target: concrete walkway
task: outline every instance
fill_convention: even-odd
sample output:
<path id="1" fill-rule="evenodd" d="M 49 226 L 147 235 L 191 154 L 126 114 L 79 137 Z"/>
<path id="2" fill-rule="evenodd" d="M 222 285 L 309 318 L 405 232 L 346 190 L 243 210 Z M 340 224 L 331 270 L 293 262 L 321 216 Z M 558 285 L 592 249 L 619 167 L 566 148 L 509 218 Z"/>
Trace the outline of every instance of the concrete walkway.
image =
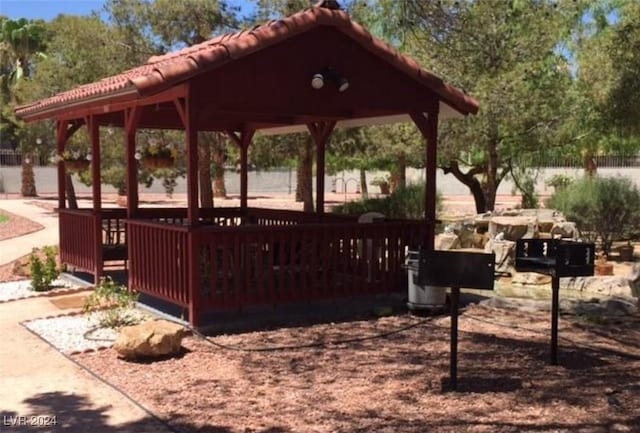
<path id="1" fill-rule="evenodd" d="M 43 229 L 26 235 L 0 241 L 0 265 L 4 265 L 30 253 L 33 248 L 49 245 L 57 245 L 59 241 L 58 230 L 58 218 L 56 213 L 38 206 L 33 203 L 36 200 L 30 199 L 12 199 L 8 200 L 0 200 L 0 208 L 9 212 L 31 220 L 40 224 L 44 227 Z"/>
<path id="2" fill-rule="evenodd" d="M 118 392 L 91 376 L 23 327 L 19 322 L 64 313 L 44 297 L 0 304 L 0 335 L 4 336 L 0 349 L 0 432 L 5 433 L 32 432 L 87 432 L 98 433 L 118 431 L 127 433 L 150 432 L 167 433 L 168 429 Z M 55 417 L 56 425 L 48 425 Z"/>

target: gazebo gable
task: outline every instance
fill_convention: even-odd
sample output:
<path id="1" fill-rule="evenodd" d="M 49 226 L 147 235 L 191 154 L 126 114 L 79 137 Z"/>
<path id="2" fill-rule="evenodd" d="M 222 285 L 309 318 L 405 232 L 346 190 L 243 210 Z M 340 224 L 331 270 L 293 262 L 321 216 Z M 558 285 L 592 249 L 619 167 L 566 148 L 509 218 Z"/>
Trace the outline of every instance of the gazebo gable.
<path id="1" fill-rule="evenodd" d="M 252 123 L 255 128 L 270 126 L 303 124 L 315 119 L 346 119 L 391 115 L 403 113 L 435 111 L 439 98 L 437 94 L 383 59 L 362 48 L 358 43 L 333 27 L 320 26 L 216 69 L 199 74 L 190 80 L 191 93 L 198 110 L 197 124 L 199 129 L 215 126 L 217 118 L 221 121 L 237 119 Z M 349 86 L 341 92 L 338 85 L 326 76 L 327 70 L 346 81 Z M 313 88 L 312 79 L 316 74 L 324 75 L 324 85 L 318 89 Z"/>
<path id="2" fill-rule="evenodd" d="M 147 64 L 125 72 L 19 108 L 17 114 L 27 120 L 68 116 L 69 110 L 81 112 L 83 108 L 99 106 L 102 114 L 122 110 L 121 105 L 106 106 L 106 103 L 136 101 L 136 105 L 144 105 L 148 98 L 210 73 L 215 77 L 215 69 L 227 70 L 235 64 L 255 61 L 261 52 L 277 50 L 279 46 L 295 45 L 295 41 L 302 41 L 325 31 L 326 38 L 333 39 L 333 44 L 324 43 L 320 40 L 306 42 L 308 57 L 312 60 L 324 53 L 324 64 L 332 63 L 353 74 L 358 67 L 348 56 L 338 57 L 336 53 L 352 50 L 369 53 L 373 57 L 386 62 L 386 66 L 375 67 L 376 72 L 393 69 L 400 73 L 391 79 L 386 79 L 383 87 L 389 87 L 393 81 L 404 81 L 408 78 L 414 81 L 414 88 L 407 93 L 421 95 L 421 87 L 462 114 L 476 113 L 478 106 L 477 102 L 422 68 L 414 61 L 398 52 L 387 44 L 373 37 L 360 25 L 352 21 L 345 12 L 324 7 L 314 7 L 280 20 L 272 21 L 252 29 L 215 38 L 200 44 L 161 56 L 152 57 Z M 305 67 L 312 65 L 317 68 L 315 61 L 303 66 L 301 60 L 289 58 L 285 63 L 298 70 L 295 79 L 310 81 L 310 77 L 304 74 L 318 70 Z M 223 90 L 234 89 L 235 99 L 254 96 L 249 92 L 243 92 L 246 85 L 257 78 L 245 79 L 245 86 L 237 87 L 223 85 Z M 357 94 L 358 80 L 353 80 L 355 90 L 351 88 L 351 95 Z M 266 70 L 277 69 L 273 61 Z M 233 76 L 225 75 L 224 80 L 234 80 Z M 256 75 L 265 70 L 255 70 Z M 344 37 L 339 41 L 339 32 Z M 363 67 L 362 71 L 372 73 Z M 396 92 L 395 97 L 404 93 Z"/>

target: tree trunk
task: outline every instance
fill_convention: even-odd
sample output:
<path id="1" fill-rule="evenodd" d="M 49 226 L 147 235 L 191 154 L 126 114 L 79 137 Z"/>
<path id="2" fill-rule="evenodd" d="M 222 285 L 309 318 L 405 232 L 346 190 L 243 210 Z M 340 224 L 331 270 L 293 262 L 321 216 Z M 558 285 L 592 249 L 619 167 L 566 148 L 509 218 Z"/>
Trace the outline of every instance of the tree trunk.
<path id="1" fill-rule="evenodd" d="M 67 205 L 69 209 L 78 209 L 77 199 L 73 182 L 71 174 L 67 173 L 65 175 L 65 192 L 67 199 Z"/>
<path id="2" fill-rule="evenodd" d="M 212 156 L 214 167 L 214 197 L 221 198 L 226 198 L 226 188 L 224 176 L 225 172 L 224 164 L 225 162 L 225 148 L 226 142 L 224 138 L 221 134 L 216 134 L 216 139 L 213 146 L 212 152 Z"/>
<path id="3" fill-rule="evenodd" d="M 360 182 L 362 195 L 362 199 L 368 199 L 369 195 L 368 194 L 368 187 L 367 183 L 366 170 L 362 169 L 358 170 L 360 171 Z"/>
<path id="4" fill-rule="evenodd" d="M 448 166 L 443 168 L 445 174 L 451 173 L 458 180 L 468 187 L 473 196 L 477 213 L 483 213 L 488 210 L 486 198 L 482 185 L 474 176 L 475 172 L 470 170 L 469 172 L 463 173 L 455 161 Z M 480 171 L 478 168 L 476 171 Z"/>
<path id="5" fill-rule="evenodd" d="M 312 182 L 313 150 L 312 137 L 307 137 L 304 142 L 299 148 L 297 171 L 296 201 L 303 201 L 303 210 L 306 212 L 313 212 L 313 187 Z"/>
<path id="6" fill-rule="evenodd" d="M 212 133 L 208 132 L 200 133 L 198 144 L 198 174 L 199 184 L 200 206 L 203 208 L 211 208 L 214 206 L 212 185 L 211 162 Z"/>
<path id="7" fill-rule="evenodd" d="M 482 189 L 483 190 L 486 204 L 486 210 L 494 210 L 496 203 L 496 193 L 498 190 L 498 144 L 497 139 L 489 140 L 489 145 L 487 149 L 487 169 L 485 175 L 485 182 L 483 182 Z"/>
<path id="8" fill-rule="evenodd" d="M 34 172 L 32 162 L 30 159 L 30 155 L 25 154 L 22 158 L 21 188 L 21 192 L 22 196 L 27 197 L 36 197 L 37 195 Z"/>
<path id="9" fill-rule="evenodd" d="M 583 164 L 586 176 L 592 177 L 597 174 L 597 166 L 593 152 L 590 150 L 586 150 L 583 157 Z"/>
<path id="10" fill-rule="evenodd" d="M 403 188 L 406 187 L 406 154 L 400 154 L 396 161 L 396 165 L 392 169 L 390 175 L 390 191 L 392 192 L 399 188 Z"/>

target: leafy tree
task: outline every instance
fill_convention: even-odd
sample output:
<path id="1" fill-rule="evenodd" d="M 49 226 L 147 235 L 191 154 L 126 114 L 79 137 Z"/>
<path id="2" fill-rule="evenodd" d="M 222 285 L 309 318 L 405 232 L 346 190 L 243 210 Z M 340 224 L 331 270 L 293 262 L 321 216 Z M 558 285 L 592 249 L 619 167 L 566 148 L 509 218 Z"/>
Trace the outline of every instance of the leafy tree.
<path id="1" fill-rule="evenodd" d="M 412 51 L 424 66 L 469 92 L 481 102 L 481 111 L 477 116 L 441 124 L 440 132 L 440 163 L 445 172 L 451 173 L 469 188 L 474 197 L 478 213 L 494 208 L 497 187 L 523 155 L 540 152 L 556 143 L 555 134 L 564 116 L 570 109 L 562 102 L 572 77 L 567 62 L 557 51 L 558 44 L 569 36 L 574 24 L 581 18 L 582 2 L 526 1 L 497 2 L 484 0 L 469 2 L 446 0 L 438 2 L 425 2 L 418 0 L 408 0 L 404 2 L 384 2 L 389 22 L 395 25 L 408 50 Z"/>
<path id="2" fill-rule="evenodd" d="M 163 52 L 200 43 L 217 33 L 222 33 L 237 28 L 238 24 L 236 17 L 237 8 L 232 7 L 222 0 L 185 0 L 178 2 L 171 0 L 109 0 L 105 7 L 111 18 L 135 45 L 140 40 L 154 41 L 157 50 Z M 200 201 L 203 207 L 213 207 L 212 174 L 215 174 L 216 195 L 225 197 L 224 172 L 225 148 L 228 142 L 220 133 L 200 132 L 199 137 L 199 156 L 198 161 Z"/>
<path id="3" fill-rule="evenodd" d="M 610 57 L 614 77 L 612 85 L 606 101 L 610 108 L 607 120 L 624 134 L 636 137 L 640 136 L 640 83 L 638 75 L 640 68 L 640 2 L 628 1 L 622 1 L 619 10 L 619 20 L 611 29 L 611 34 L 606 52 Z"/>

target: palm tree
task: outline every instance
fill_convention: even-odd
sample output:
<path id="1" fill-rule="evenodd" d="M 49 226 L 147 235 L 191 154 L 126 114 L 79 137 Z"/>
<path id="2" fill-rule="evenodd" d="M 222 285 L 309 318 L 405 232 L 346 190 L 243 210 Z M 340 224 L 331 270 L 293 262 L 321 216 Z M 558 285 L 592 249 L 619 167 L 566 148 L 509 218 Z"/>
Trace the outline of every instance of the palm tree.
<path id="1" fill-rule="evenodd" d="M 34 173 L 29 154 L 33 151 L 34 144 L 21 140 L 22 130 L 20 122 L 16 119 L 13 109 L 19 102 L 15 90 L 22 80 L 29 78 L 33 69 L 32 59 L 44 56 L 43 52 L 45 41 L 45 35 L 46 29 L 42 20 L 29 20 L 22 18 L 15 20 L 3 18 L 0 22 L 0 56 L 3 60 L 0 70 L 0 99 L 4 108 L 1 114 L 0 124 L 5 125 L 2 132 L 8 134 L 13 145 L 20 145 L 23 157 L 22 164 L 22 182 L 21 191 L 23 196 L 37 196 Z"/>

